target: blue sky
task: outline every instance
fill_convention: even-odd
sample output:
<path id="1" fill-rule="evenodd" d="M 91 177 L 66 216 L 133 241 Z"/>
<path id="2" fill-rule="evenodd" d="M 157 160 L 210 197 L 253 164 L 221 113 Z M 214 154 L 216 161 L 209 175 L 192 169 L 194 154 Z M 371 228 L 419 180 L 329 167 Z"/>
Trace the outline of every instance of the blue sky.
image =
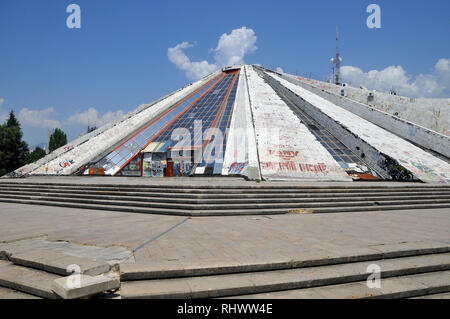
<path id="1" fill-rule="evenodd" d="M 436 65 L 441 59 L 440 72 L 447 67 L 450 57 L 449 20 L 450 0 L 416 1 L 407 0 L 285 1 L 232 1 L 196 1 L 48 0 L 0 0 L 0 118 L 12 109 L 20 115 L 25 139 L 31 145 L 46 141 L 48 127 L 62 126 L 71 140 L 87 129 L 86 120 L 99 124 L 134 109 L 140 104 L 149 102 L 192 81 L 181 68 L 168 59 L 168 49 L 186 41 L 192 46 L 177 52 L 186 55 L 190 61 L 207 61 L 213 68 L 221 36 L 243 27 L 253 31 L 254 45 L 242 58 L 247 63 L 261 64 L 270 68 L 282 67 L 285 72 L 302 75 L 311 73 L 315 79 L 325 80 L 331 69 L 329 61 L 335 51 L 335 26 L 339 25 L 341 54 L 347 67 L 346 76 L 355 84 L 378 85 L 366 72 L 378 69 L 377 79 L 390 78 L 404 93 L 436 97 L 448 97 L 448 86 L 435 91 L 423 92 L 416 91 L 418 82 L 438 79 Z M 81 29 L 68 29 L 66 25 L 66 6 L 76 2 L 81 8 Z M 368 29 L 366 8 L 371 2 L 381 6 L 382 29 Z M 444 79 L 449 80 L 446 72 Z"/>

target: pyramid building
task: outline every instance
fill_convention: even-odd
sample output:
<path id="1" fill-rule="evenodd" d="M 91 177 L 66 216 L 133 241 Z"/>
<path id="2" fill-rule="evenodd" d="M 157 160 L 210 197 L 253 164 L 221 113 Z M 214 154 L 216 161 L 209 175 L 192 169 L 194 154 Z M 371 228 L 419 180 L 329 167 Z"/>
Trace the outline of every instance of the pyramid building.
<path id="1" fill-rule="evenodd" d="M 255 65 L 243 65 L 224 68 L 149 104 L 143 105 L 123 117 L 69 143 L 36 162 L 20 168 L 7 177 L 38 175 L 92 175 L 165 177 L 182 176 L 241 176 L 251 180 L 342 181 L 367 180 L 420 181 L 430 183 L 450 183 L 450 137 L 435 128 L 392 114 L 375 102 L 381 93 L 330 84 L 272 71 Z M 445 115 L 441 121 L 448 121 Z"/>

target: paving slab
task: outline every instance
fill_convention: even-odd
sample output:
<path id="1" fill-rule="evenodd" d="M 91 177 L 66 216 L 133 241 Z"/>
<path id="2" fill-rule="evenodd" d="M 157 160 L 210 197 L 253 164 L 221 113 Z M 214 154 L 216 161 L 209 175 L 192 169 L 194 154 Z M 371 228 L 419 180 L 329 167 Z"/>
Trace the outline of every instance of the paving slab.
<path id="1" fill-rule="evenodd" d="M 444 300 L 450 299 L 450 293 L 443 293 L 439 294 L 435 294 L 423 296 L 415 297 L 411 299 L 446 299 Z"/>
<path id="2" fill-rule="evenodd" d="M 42 298 L 32 295 L 28 294 L 8 288 L 0 287 L 0 300 L 9 299 L 40 299 Z"/>
<path id="3" fill-rule="evenodd" d="M 82 245 L 66 241 L 53 241 L 49 240 L 45 237 L 40 237 L 36 238 L 32 238 L 19 240 L 6 244 L 5 250 L 9 251 L 9 254 L 25 254 L 30 256 L 30 258 L 38 258 L 39 254 L 35 254 L 32 252 L 41 252 L 43 257 L 48 255 L 48 259 L 59 259 L 58 254 L 63 254 L 65 255 L 59 257 L 71 256 L 74 258 L 80 258 L 79 262 L 84 261 L 85 265 L 92 264 L 88 261 L 102 261 L 114 264 L 132 256 L 132 251 L 124 247 L 115 246 L 109 247 L 102 247 L 90 245 Z"/>
<path id="4" fill-rule="evenodd" d="M 424 242 L 424 246 L 429 246 L 430 241 L 449 246 L 450 242 L 450 215 L 448 209 L 368 212 L 364 214 L 355 214 L 347 213 L 327 215 L 304 215 L 260 216 L 256 218 L 248 216 L 192 218 L 176 228 L 171 228 L 182 221 L 184 217 L 148 215 L 67 208 L 43 207 L 0 203 L 0 241 L 15 245 L 21 245 L 39 249 L 55 251 L 90 259 L 116 260 L 132 262 L 148 263 L 176 258 L 180 261 L 192 259 L 207 260 L 212 256 L 222 259 L 229 259 L 246 264 L 253 259 L 257 263 L 275 262 L 272 256 L 281 255 L 289 259 L 310 260 L 312 252 L 323 250 L 343 256 L 355 249 L 369 249 L 386 250 L 387 245 L 393 245 L 391 251 L 399 250 L 394 246 L 402 242 Z M 118 246 L 122 251 L 116 252 L 108 249 Z M 134 252 L 133 257 L 133 250 L 144 244 L 142 248 Z M 74 248 L 81 245 L 81 249 Z"/>
<path id="5" fill-rule="evenodd" d="M 435 294 L 443 292 L 450 292 L 450 271 L 443 271 L 438 273 L 428 273 L 415 276 L 413 280 L 421 284 L 425 285 L 428 289 L 427 294 Z"/>
<path id="6" fill-rule="evenodd" d="M 168 279 L 163 282 L 159 281 L 137 281 L 123 282 L 121 285 L 121 299 L 142 299 L 153 298 L 160 299 L 164 298 L 169 299 L 183 299 L 192 298 L 190 286 L 185 279 Z"/>
<path id="7" fill-rule="evenodd" d="M 51 287 L 52 291 L 60 297 L 64 299 L 76 299 L 80 298 L 87 297 L 107 291 L 120 288 L 120 281 L 118 277 L 111 277 L 103 275 L 95 276 L 83 275 L 73 275 L 66 277 L 55 279 Z M 76 286 L 74 286 L 75 280 L 78 280 Z M 73 279 L 74 277 L 79 279 Z"/>
<path id="8" fill-rule="evenodd" d="M 52 291 L 51 286 L 54 280 L 60 278 L 60 276 L 42 271 L 24 267 L 15 265 L 9 262 L 4 261 L 0 261 L 0 286 L 20 291 L 29 294 L 45 298 L 53 299 L 55 296 Z"/>

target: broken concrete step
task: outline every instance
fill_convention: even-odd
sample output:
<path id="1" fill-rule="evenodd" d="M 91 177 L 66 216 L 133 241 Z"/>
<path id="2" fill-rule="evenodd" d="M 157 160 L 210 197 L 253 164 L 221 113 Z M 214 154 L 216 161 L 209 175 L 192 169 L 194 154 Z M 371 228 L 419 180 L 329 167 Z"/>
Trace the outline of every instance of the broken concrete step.
<path id="1" fill-rule="evenodd" d="M 0 287 L 0 300 L 9 299 L 40 299 L 42 298 L 32 295 L 28 294 L 12 289 L 8 288 Z"/>
<path id="2" fill-rule="evenodd" d="M 14 265 L 13 263 L 5 261 L 0 261 L 0 286 L 8 288 L 29 294 L 45 298 L 56 298 L 51 288 L 51 286 L 54 280 L 60 278 L 60 276 L 39 270 L 28 268 L 22 266 Z"/>
<path id="3" fill-rule="evenodd" d="M 34 268 L 64 276 L 70 275 L 75 270 L 80 273 L 93 276 L 102 274 L 109 271 L 111 267 L 108 263 L 101 261 L 96 261 L 88 259 L 50 251 L 37 249 L 34 249 L 29 251 L 20 253 L 13 253 L 9 258 L 10 261 L 17 265 Z M 68 271 L 69 265 L 71 270 Z"/>
<path id="4" fill-rule="evenodd" d="M 450 269 L 450 253 L 398 258 L 384 260 L 368 261 L 325 266 L 268 271 L 232 274 L 169 279 L 149 280 L 123 282 L 121 286 L 121 298 L 207 298 L 254 294 L 268 292 L 341 284 L 366 280 L 369 274 L 367 270 L 369 265 L 376 264 L 381 268 L 381 278 L 400 276 L 430 272 L 445 271 Z"/>
<path id="5" fill-rule="evenodd" d="M 406 243 L 375 246 L 371 248 L 355 249 L 347 248 L 344 255 L 336 251 L 317 250 L 309 252 L 304 252 L 297 258 L 280 257 L 276 258 L 272 256 L 271 262 L 267 262 L 267 258 L 249 257 L 243 260 L 235 261 L 229 259 L 221 260 L 209 259 L 211 260 L 185 260 L 181 261 L 175 260 L 157 261 L 146 263 L 121 264 L 120 271 L 120 276 L 122 281 L 158 279 L 213 275 L 247 272 L 278 270 L 330 265 L 373 260 L 404 257 L 450 252 L 450 245 L 444 243 L 424 242 L 414 242 L 412 243 Z"/>
<path id="6" fill-rule="evenodd" d="M 53 282 L 52 287 L 53 292 L 63 299 L 74 299 L 87 297 L 115 289 L 120 288 L 120 281 L 118 276 L 114 277 L 105 275 L 92 276 L 86 275 L 76 275 L 74 276 L 70 276 L 57 279 Z"/>
<path id="7" fill-rule="evenodd" d="M 369 288 L 366 281 L 360 281 L 351 283 L 308 288 L 273 292 L 229 297 L 231 299 L 239 298 L 250 299 L 349 299 L 372 298 L 409 298 L 419 296 L 423 296 L 420 298 L 435 296 L 436 293 L 443 292 L 442 297 L 446 296 L 450 297 L 450 293 L 446 293 L 450 290 L 450 271 L 444 271 L 442 272 L 434 272 L 387 278 L 381 278 L 379 288 L 375 287 Z"/>

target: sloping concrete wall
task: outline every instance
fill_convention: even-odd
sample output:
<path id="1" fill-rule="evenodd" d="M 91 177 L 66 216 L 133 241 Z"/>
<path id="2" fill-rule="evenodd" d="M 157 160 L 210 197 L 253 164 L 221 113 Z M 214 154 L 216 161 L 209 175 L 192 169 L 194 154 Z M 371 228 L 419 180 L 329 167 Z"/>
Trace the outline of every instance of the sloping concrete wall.
<path id="1" fill-rule="evenodd" d="M 262 178 L 272 180 L 289 180 L 296 179 L 305 180 L 348 181 L 352 180 L 316 138 L 276 93 L 256 72 L 251 66 L 245 66 L 251 106 L 254 123 Z"/>
<path id="2" fill-rule="evenodd" d="M 141 104 L 138 108 L 134 110 L 129 112 L 120 118 L 113 121 L 104 125 L 89 133 L 87 133 L 59 148 L 42 158 L 37 161 L 21 167 L 15 171 L 7 175 L 7 177 L 18 177 L 26 175 L 54 159 L 89 140 L 94 137 L 101 134 L 107 130 L 124 121 L 139 113 L 174 94 L 189 86 L 185 86 L 162 97 L 148 104 Z"/>
<path id="3" fill-rule="evenodd" d="M 252 180 L 261 179 L 256 143 L 255 134 L 250 107 L 250 102 L 248 92 L 248 87 L 245 72 L 245 67 L 241 67 L 239 79 L 230 127 L 226 142 L 226 147 L 222 171 L 222 175 L 243 175 Z"/>
<path id="4" fill-rule="evenodd" d="M 220 73 L 220 70 L 182 89 L 175 92 L 164 99 L 156 103 L 151 107 L 144 108 L 139 112 L 111 127 L 105 128 L 103 132 L 79 144 L 75 147 L 39 167 L 30 173 L 30 175 L 40 174 L 47 175 L 70 175 L 83 166 L 97 158 L 102 154 L 108 151 L 130 134 L 144 125 L 149 121 L 156 117 L 182 98 L 193 92 L 202 86 L 207 81 Z"/>
<path id="5" fill-rule="evenodd" d="M 335 93 L 331 90 L 327 91 L 318 88 L 305 81 L 301 81 L 295 76 L 283 74 L 281 77 L 310 91 L 353 113 L 402 137 L 425 148 L 430 149 L 443 155 L 450 158 L 450 137 L 436 132 L 411 122 L 377 109 L 366 104 L 361 103 Z"/>
<path id="6" fill-rule="evenodd" d="M 367 145 L 367 149 L 356 149 L 356 151 L 360 152 L 360 156 L 373 165 L 388 171 L 390 167 L 396 164 L 389 161 L 393 159 L 417 178 L 425 182 L 434 183 L 450 183 L 450 165 L 444 161 L 426 152 L 407 141 L 354 114 L 311 92 L 282 78 L 275 74 L 267 73 L 306 102 L 304 104 L 306 111 L 318 121 L 326 124 L 341 141 L 348 147 L 355 149 L 356 140 L 363 142 Z M 380 153 L 375 154 L 374 149 Z"/>
<path id="7" fill-rule="evenodd" d="M 356 88 L 349 86 L 344 87 L 329 83 L 301 77 L 297 77 L 299 80 L 324 90 L 340 95 L 343 91 L 344 96 L 354 100 L 368 105 L 380 110 L 396 116 L 447 136 L 450 136 L 450 99 L 435 99 L 411 98 L 364 89 Z M 373 95 L 373 99 L 367 98 L 371 92 Z"/>

